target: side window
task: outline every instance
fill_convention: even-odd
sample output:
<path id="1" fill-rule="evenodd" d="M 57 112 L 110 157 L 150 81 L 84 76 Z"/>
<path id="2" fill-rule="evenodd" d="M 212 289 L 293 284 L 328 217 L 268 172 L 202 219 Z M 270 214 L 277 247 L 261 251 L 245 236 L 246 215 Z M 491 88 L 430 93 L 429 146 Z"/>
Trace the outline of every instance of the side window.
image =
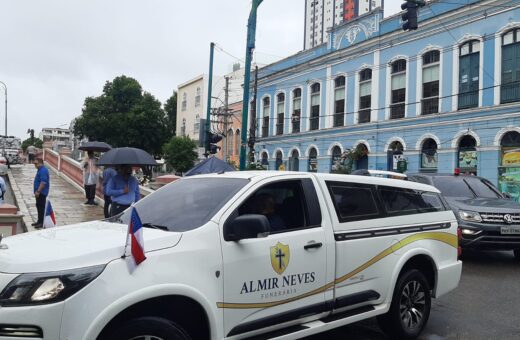
<path id="1" fill-rule="evenodd" d="M 327 182 L 328 187 L 338 218 L 339 222 L 345 222 L 361 220 L 372 219 L 380 217 L 380 210 L 376 201 L 375 191 L 375 187 L 370 185 L 363 185 L 350 183 L 334 182 Z"/>
<path id="2" fill-rule="evenodd" d="M 387 215 L 403 215 L 424 213 L 431 212 L 444 211 L 445 208 L 440 198 L 436 193 L 420 192 L 414 190 L 402 189 L 391 187 L 380 187 L 379 190 Z"/>
<path id="3" fill-rule="evenodd" d="M 304 191 L 301 180 L 291 180 L 289 181 L 282 181 L 269 184 L 259 189 L 246 200 L 238 209 L 238 216 L 249 214 L 259 214 L 264 215 L 268 218 L 271 228 L 271 233 L 287 232 L 292 230 L 306 228 L 310 226 L 307 209 L 306 208 Z"/>

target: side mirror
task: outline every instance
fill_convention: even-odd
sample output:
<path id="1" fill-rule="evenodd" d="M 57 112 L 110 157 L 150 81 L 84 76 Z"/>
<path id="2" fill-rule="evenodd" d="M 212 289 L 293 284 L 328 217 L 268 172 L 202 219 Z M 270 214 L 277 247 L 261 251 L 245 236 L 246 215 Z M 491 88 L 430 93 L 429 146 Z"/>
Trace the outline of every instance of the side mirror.
<path id="1" fill-rule="evenodd" d="M 269 233 L 270 229 L 270 224 L 266 216 L 253 214 L 248 214 L 237 217 L 231 221 L 227 223 L 224 228 L 224 239 L 227 241 L 239 241 L 245 239 L 254 239 L 262 237 L 266 237 Z"/>
<path id="2" fill-rule="evenodd" d="M 509 193 L 503 192 L 502 193 L 503 197 L 507 199 L 512 199 L 512 197 Z"/>

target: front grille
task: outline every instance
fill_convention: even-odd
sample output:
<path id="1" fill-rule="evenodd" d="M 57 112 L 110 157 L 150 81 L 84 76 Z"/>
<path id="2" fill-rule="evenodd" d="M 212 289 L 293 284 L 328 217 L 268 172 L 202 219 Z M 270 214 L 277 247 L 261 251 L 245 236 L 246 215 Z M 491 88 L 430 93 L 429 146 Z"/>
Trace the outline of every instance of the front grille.
<path id="1" fill-rule="evenodd" d="M 483 222 L 489 223 L 502 224 L 508 224 L 504 219 L 505 214 L 506 215 L 510 215 L 512 219 L 512 223 L 508 223 L 511 224 L 520 224 L 520 214 L 518 213 L 504 214 L 506 213 L 480 213 L 480 214 L 482 218 Z"/>
<path id="2" fill-rule="evenodd" d="M 36 338 L 43 338 L 43 332 L 41 328 L 36 326 L 18 325 L 0 325 L 0 337 L 5 337 Z"/>

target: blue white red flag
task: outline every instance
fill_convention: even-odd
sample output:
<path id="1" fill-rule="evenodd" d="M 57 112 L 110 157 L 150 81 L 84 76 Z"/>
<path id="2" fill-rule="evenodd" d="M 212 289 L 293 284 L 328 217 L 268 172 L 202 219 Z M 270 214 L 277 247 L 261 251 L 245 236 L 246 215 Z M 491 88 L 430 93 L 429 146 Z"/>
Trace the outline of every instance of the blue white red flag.
<path id="1" fill-rule="evenodd" d="M 45 213 L 44 215 L 43 228 L 51 228 L 56 226 L 56 220 L 54 212 L 50 200 L 47 199 L 46 202 Z"/>
<path id="2" fill-rule="evenodd" d="M 144 248 L 143 229 L 141 220 L 136 209 L 132 207 L 131 217 L 129 227 L 129 232 L 128 236 L 130 239 L 131 254 L 136 266 L 143 262 L 146 258 Z"/>

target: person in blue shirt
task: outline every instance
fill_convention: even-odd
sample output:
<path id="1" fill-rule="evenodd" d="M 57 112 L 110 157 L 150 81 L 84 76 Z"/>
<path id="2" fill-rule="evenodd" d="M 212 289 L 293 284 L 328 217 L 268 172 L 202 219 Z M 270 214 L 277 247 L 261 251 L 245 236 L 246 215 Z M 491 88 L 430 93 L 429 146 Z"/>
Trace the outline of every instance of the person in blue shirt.
<path id="1" fill-rule="evenodd" d="M 103 172 L 102 174 L 103 180 L 102 185 L 103 183 L 104 203 L 105 201 L 104 208 L 104 214 L 105 218 L 111 217 L 110 216 L 110 206 L 112 202 L 111 197 L 107 192 L 108 186 L 109 181 L 115 176 L 117 175 L 117 173 L 113 167 L 105 167 Z"/>
<path id="2" fill-rule="evenodd" d="M 50 178 L 48 169 L 44 165 L 43 159 L 39 158 L 34 161 L 34 166 L 38 169 L 34 181 L 34 195 L 35 195 L 38 218 L 36 222 L 31 225 L 38 229 L 43 227 L 45 204 L 46 206 L 46 200 L 49 193 L 50 183 Z"/>
<path id="3" fill-rule="evenodd" d="M 7 190 L 4 178 L 0 176 L 0 204 L 4 203 L 4 196 Z"/>
<path id="4" fill-rule="evenodd" d="M 115 216 L 127 209 L 134 203 L 140 200 L 140 193 L 139 184 L 136 178 L 132 174 L 132 167 L 128 165 L 124 165 L 119 167 L 116 175 L 108 181 L 106 192 L 107 195 L 111 196 L 112 203 L 110 210 L 110 216 Z"/>

